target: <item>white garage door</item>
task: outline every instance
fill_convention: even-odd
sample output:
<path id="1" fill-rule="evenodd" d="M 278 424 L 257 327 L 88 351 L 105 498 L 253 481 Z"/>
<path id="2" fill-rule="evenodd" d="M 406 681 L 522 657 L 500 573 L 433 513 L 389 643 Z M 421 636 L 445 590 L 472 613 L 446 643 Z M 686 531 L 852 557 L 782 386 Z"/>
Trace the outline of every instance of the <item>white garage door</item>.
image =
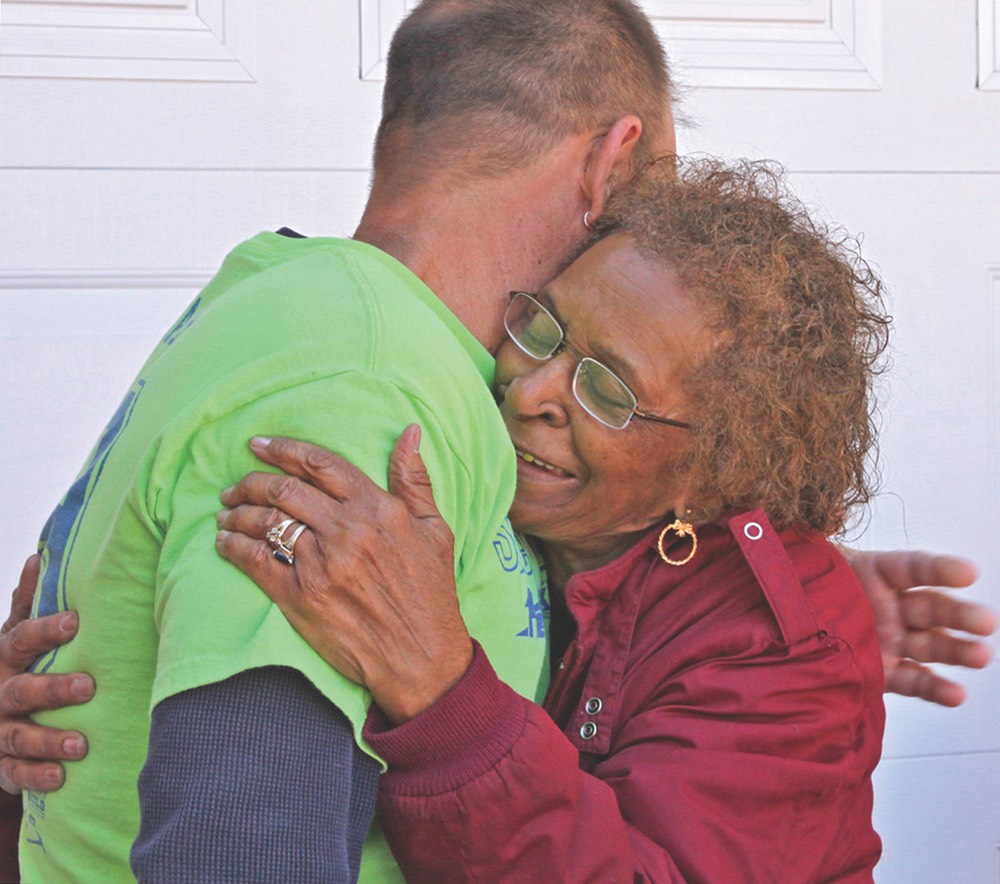
<path id="1" fill-rule="evenodd" d="M 365 199 L 386 39 L 408 4 L 402 0 L 76 0 L 72 3 L 4 0 L 0 12 L 0 380 L 2 391 L 0 475 L 2 582 L 13 585 L 19 563 L 147 351 L 232 245 L 261 229 L 287 225 L 309 233 L 349 235 Z M 646 0 L 688 92 L 681 150 L 780 159 L 808 199 L 852 230 L 865 232 L 866 252 L 889 281 L 896 324 L 895 366 L 886 403 L 883 442 L 885 486 L 861 545 L 921 547 L 967 553 L 984 566 L 976 596 L 1000 605 L 998 398 L 1000 347 L 1000 13 L 998 0 L 778 0 L 746 2 Z M 996 882 L 1000 873 L 1000 678 L 989 670 L 967 679 L 973 696 L 959 712 L 891 698 L 885 758 L 878 773 L 877 824 L 886 846 L 877 877 L 882 882 Z"/>

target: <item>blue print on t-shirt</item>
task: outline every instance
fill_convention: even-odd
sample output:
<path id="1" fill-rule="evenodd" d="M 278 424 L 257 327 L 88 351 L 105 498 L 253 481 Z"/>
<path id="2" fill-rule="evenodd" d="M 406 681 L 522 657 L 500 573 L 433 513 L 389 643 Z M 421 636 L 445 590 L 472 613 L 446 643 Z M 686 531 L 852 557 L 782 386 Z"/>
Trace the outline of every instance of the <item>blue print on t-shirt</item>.
<path id="1" fill-rule="evenodd" d="M 493 543 L 501 565 L 506 572 L 518 571 L 527 578 L 535 575 L 536 571 L 533 558 L 519 535 L 514 532 L 509 519 L 505 519 L 499 530 Z M 541 570 L 537 600 L 529 584 L 526 591 L 527 597 L 525 605 L 528 613 L 528 626 L 516 634 L 520 637 L 546 638 L 546 624 L 550 611 L 550 606 L 547 595 L 544 569 Z"/>
<path id="2" fill-rule="evenodd" d="M 36 598 L 35 616 L 44 616 L 68 609 L 65 584 L 67 569 L 80 522 L 115 442 L 127 425 L 145 383 L 141 378 L 128 393 L 102 434 L 89 462 L 50 517 L 42 532 L 39 545 L 43 552 L 44 568 Z M 33 662 L 32 669 L 43 672 L 48 670 L 56 658 L 57 648 Z"/>
<path id="3" fill-rule="evenodd" d="M 546 595 L 544 582 L 539 589 L 539 596 L 537 601 L 529 587 L 527 594 L 526 608 L 528 612 L 528 626 L 517 635 L 522 637 L 541 638 L 546 638 L 546 623 L 551 609 Z"/>

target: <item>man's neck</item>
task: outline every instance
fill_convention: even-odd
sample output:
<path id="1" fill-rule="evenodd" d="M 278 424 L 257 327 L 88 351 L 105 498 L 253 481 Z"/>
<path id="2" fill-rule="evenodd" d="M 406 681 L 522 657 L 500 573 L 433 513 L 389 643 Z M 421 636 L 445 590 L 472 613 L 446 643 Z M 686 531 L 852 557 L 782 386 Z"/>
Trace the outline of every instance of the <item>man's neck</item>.
<path id="1" fill-rule="evenodd" d="M 536 290 L 562 269 L 586 234 L 564 178 L 543 163 L 528 172 L 505 179 L 448 188 L 430 185 L 385 197 L 376 185 L 354 238 L 376 246 L 394 257 L 424 281 L 487 349 L 494 353 L 503 337 L 502 316 L 510 289 Z"/>

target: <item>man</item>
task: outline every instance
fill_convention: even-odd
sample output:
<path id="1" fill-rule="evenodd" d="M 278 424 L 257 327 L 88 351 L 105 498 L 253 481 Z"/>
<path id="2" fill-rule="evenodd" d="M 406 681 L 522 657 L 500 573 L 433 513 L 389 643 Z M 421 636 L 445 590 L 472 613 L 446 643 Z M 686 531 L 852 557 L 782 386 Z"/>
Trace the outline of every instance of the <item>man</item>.
<path id="1" fill-rule="evenodd" d="M 530 696 L 544 688 L 546 600 L 537 565 L 504 523 L 514 488 L 515 458 L 491 397 L 492 361 L 509 288 L 537 289 L 567 264 L 587 236 L 585 219 L 599 216 L 610 187 L 653 154 L 673 151 L 665 60 L 649 21 L 627 0 L 559 0 L 555 2 L 427 0 L 400 26 L 390 56 L 371 196 L 353 241 L 261 235 L 239 246 L 150 357 L 46 530 L 35 614 L 79 610 L 81 627 L 76 640 L 41 657 L 35 672 L 88 671 L 101 686 L 92 704 L 42 717 L 52 726 L 72 722 L 87 734 L 90 750 L 56 793 L 27 792 L 21 843 L 22 875 L 31 880 L 120 880 L 132 871 L 144 880 L 354 879 L 372 816 L 379 765 L 356 741 L 369 699 L 362 690 L 331 672 L 260 593 L 213 550 L 218 493 L 255 465 L 245 442 L 256 432 L 298 436 L 339 449 L 382 481 L 396 434 L 410 421 L 424 426 L 423 452 L 456 538 L 456 568 L 463 616 L 508 681 Z M 386 854 L 370 841 L 362 873 L 384 881 Z"/>
<path id="2" fill-rule="evenodd" d="M 372 193 L 353 243 L 258 237 L 234 251 L 220 273 L 158 348 L 82 479 L 76 509 L 71 498 L 56 526 L 39 592 L 39 611 L 79 608 L 82 631 L 46 671 L 86 669 L 102 684 L 93 703 L 51 722 L 81 727 L 90 739 L 90 756 L 68 772 L 65 789 L 47 797 L 53 766 L 0 764 L 12 784 L 30 784 L 22 849 L 29 877 L 120 877 L 127 874 L 128 847 L 134 836 L 133 867 L 142 878 L 349 880 L 357 873 L 361 843 L 371 817 L 377 766 L 353 740 L 367 701 L 361 692 L 328 674 L 245 580 L 212 556 L 218 492 L 254 465 L 241 443 L 256 431 L 301 436 L 336 448 L 381 480 L 394 437 L 411 420 L 424 425 L 423 452 L 455 538 L 462 612 L 500 672 L 528 695 L 538 690 L 544 646 L 534 613 L 544 604 L 534 563 L 500 524 L 513 491 L 513 455 L 488 395 L 492 353 L 503 334 L 500 319 L 509 288 L 537 289 L 573 257 L 610 189 L 652 154 L 673 151 L 665 61 L 649 22 L 626 0 L 551 0 L 545 4 L 502 0 L 425 0 L 398 30 L 390 55 Z M 49 758 L 79 757 L 83 744 L 52 745 L 52 734 L 10 720 L 0 739 L 7 754 Z M 64 645 L 59 616 L 16 627 L 20 642 L 1 645 L 7 674 L 39 643 Z M 10 681 L 3 687 L 7 713 L 36 707 L 40 681 Z M 64 677 L 50 684 L 50 707 L 91 695 L 91 682 Z M 377 841 L 368 841 L 360 873 L 381 881 L 389 872 Z M 141 659 L 123 675 L 120 656 L 125 631 L 135 631 L 127 652 Z M 138 831 L 133 785 L 145 758 L 139 786 L 143 828 Z M 928 582 L 961 563 L 936 562 Z M 117 700 L 123 681 L 133 696 Z"/>

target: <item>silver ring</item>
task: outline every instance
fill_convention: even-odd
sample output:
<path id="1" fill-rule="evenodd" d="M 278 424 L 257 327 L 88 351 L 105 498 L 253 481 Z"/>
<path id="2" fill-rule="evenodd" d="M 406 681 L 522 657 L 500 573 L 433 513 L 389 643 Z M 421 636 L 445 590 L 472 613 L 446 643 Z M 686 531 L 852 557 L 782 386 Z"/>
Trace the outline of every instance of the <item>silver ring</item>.
<path id="1" fill-rule="evenodd" d="M 299 523 L 286 541 L 284 537 L 285 533 L 298 520 L 286 519 L 269 529 L 266 536 L 266 540 L 272 547 L 272 554 L 275 559 L 284 564 L 294 565 L 294 547 L 301 534 L 308 526 L 304 523 Z"/>
<path id="2" fill-rule="evenodd" d="M 290 525 L 294 523 L 295 519 L 285 519 L 269 529 L 266 535 L 266 540 L 273 545 L 280 541 L 281 537 Z"/>

